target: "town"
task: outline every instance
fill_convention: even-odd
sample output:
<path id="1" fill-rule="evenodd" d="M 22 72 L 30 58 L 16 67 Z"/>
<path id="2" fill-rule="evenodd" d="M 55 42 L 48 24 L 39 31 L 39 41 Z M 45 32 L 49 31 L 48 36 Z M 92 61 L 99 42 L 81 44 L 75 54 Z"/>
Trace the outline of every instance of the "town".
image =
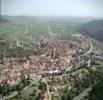
<path id="1" fill-rule="evenodd" d="M 16 57 L 15 51 L 13 55 L 14 56 L 7 57 L 5 56 L 6 52 L 2 50 L 2 62 L 0 65 L 0 89 L 2 90 L 0 93 L 1 99 L 11 100 L 16 97 L 19 98 L 16 100 L 23 98 L 27 100 L 31 100 L 33 99 L 33 97 L 38 98 L 42 100 L 53 100 L 56 98 L 61 98 L 59 95 L 59 90 L 63 91 L 63 89 L 68 88 L 67 93 L 72 91 L 75 87 L 77 83 L 82 82 L 78 85 L 82 85 L 84 84 L 88 86 L 88 87 L 89 88 L 84 88 L 86 86 L 81 87 L 79 92 L 78 90 L 78 94 L 82 95 L 82 96 L 79 97 L 75 95 L 76 96 L 70 97 L 74 100 L 80 100 L 77 98 L 84 98 L 84 97 L 91 89 L 91 85 L 88 85 L 93 81 L 94 83 L 94 80 L 90 79 L 90 74 L 95 72 L 98 68 L 95 65 L 102 62 L 103 58 L 101 54 L 96 53 L 92 38 L 85 36 L 86 35 L 76 34 L 72 35 L 70 39 L 61 39 L 56 36 L 51 30 L 51 28 L 49 24 L 47 28 L 48 29 L 48 33 L 49 37 L 41 36 L 35 41 L 37 45 L 38 52 L 36 55 L 34 51 L 29 54 L 25 54 L 24 52 L 25 55 L 20 57 L 20 56 Z M 28 96 L 22 95 L 24 97 L 20 97 L 18 96 L 22 94 L 22 90 L 24 94 L 26 90 L 30 89 L 30 94 L 33 90 L 36 93 L 33 93 L 32 99 Z M 19 49 L 25 48 L 20 44 L 18 40 L 16 40 L 16 47 L 21 48 Z M 83 87 L 85 95 L 81 94 Z M 83 83 L 87 81 L 87 80 L 91 80 L 90 83 Z M 40 84 L 39 86 L 36 84 Z M 33 88 L 37 88 L 36 90 Z M 41 91 L 40 93 L 38 92 Z"/>
<path id="2" fill-rule="evenodd" d="M 103 0 L 0 0 L 0 60 L 0 100 L 103 100 Z"/>
<path id="3" fill-rule="evenodd" d="M 23 74 L 24 74 L 26 78 L 30 77 L 30 78 L 34 79 L 38 77 L 38 76 L 41 77 L 47 75 L 45 74 L 54 73 L 60 73 L 64 70 L 68 68 L 73 65 L 77 64 L 82 61 L 80 60 L 82 59 L 78 59 L 78 55 L 77 57 L 76 55 L 83 52 L 84 50 L 89 48 L 89 44 L 87 40 L 79 40 L 75 41 L 67 40 L 52 40 L 44 38 L 39 40 L 39 48 L 42 48 L 43 50 L 43 54 L 39 56 L 31 56 L 27 58 L 26 57 L 22 58 L 22 59 L 21 63 L 18 58 L 12 58 L 14 57 L 7 59 L 7 60 L 3 66 L 1 66 L 0 77 L 0 84 L 3 85 L 6 81 L 9 85 L 13 85 L 15 84 L 19 81 L 20 81 Z"/>

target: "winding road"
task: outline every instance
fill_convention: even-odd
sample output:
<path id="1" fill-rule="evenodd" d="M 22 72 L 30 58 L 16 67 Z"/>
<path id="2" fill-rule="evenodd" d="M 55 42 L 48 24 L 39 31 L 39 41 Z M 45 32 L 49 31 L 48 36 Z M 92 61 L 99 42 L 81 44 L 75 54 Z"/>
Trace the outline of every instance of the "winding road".
<path id="1" fill-rule="evenodd" d="M 90 39 L 88 40 L 90 47 L 90 49 L 85 53 L 79 56 L 80 57 L 85 56 L 89 54 L 93 51 L 93 44 Z"/>

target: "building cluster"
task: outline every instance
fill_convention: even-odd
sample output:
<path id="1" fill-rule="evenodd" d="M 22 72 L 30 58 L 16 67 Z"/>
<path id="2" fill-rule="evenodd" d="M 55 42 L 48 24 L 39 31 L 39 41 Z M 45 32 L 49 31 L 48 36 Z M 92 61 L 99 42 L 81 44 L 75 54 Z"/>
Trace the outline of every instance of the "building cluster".
<path id="1" fill-rule="evenodd" d="M 31 79 L 35 79 L 36 77 L 48 75 L 48 73 L 61 73 L 62 71 L 70 66 L 74 65 L 80 62 L 79 61 L 79 60 L 77 56 L 76 57 L 77 52 L 77 48 L 81 50 L 82 49 L 86 49 L 88 44 L 86 40 L 82 42 L 83 41 L 75 41 L 65 40 L 44 39 L 40 40 L 40 45 L 39 45 L 43 50 L 43 54 L 38 56 L 37 55 L 33 55 L 28 58 L 25 57 L 21 59 L 17 58 L 10 58 L 6 61 L 4 65 L 0 65 L 0 85 L 2 85 L 6 83 L 12 85 L 14 85 L 21 80 L 22 77 L 30 77 Z"/>

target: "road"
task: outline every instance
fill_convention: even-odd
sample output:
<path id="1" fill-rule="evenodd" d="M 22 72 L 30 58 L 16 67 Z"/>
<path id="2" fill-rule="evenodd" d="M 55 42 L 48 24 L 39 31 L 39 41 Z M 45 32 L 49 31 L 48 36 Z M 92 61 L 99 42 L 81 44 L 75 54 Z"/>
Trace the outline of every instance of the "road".
<path id="1" fill-rule="evenodd" d="M 18 96 L 18 92 L 16 90 L 15 93 L 14 91 L 12 95 L 6 97 L 5 100 L 9 99 L 16 96 L 17 94 Z"/>
<path id="2" fill-rule="evenodd" d="M 93 44 L 89 39 L 88 41 L 90 45 L 90 49 L 85 53 L 79 56 L 80 57 L 85 56 L 89 54 L 93 51 Z"/>
<path id="3" fill-rule="evenodd" d="M 47 88 L 47 92 L 49 97 L 49 100 L 51 100 L 51 95 L 49 90 L 49 86 L 46 80 L 46 79 L 41 80 L 46 84 Z"/>
<path id="4" fill-rule="evenodd" d="M 16 96 L 17 94 L 18 96 L 18 91 L 14 91 L 16 92 L 12 92 L 14 93 L 10 95 L 5 97 L 6 98 L 2 100 L 4 100 L 9 99 Z M 29 85 L 24 88 L 22 88 L 24 89 L 20 91 L 22 91 L 27 89 L 32 85 L 40 80 L 39 78 L 38 80 L 32 81 Z"/>
<path id="5" fill-rule="evenodd" d="M 52 33 L 50 26 L 48 24 L 48 29 L 49 33 L 48 33 L 52 39 L 56 39 L 56 36 L 57 34 Z"/>
<path id="6" fill-rule="evenodd" d="M 53 32 L 52 34 L 51 29 L 49 25 L 48 24 L 48 29 L 49 33 L 48 33 L 51 37 L 52 39 L 53 37 Z"/>
<path id="7" fill-rule="evenodd" d="M 88 91 L 89 93 L 92 89 L 92 86 L 91 86 L 87 88 L 81 93 L 77 96 L 72 99 L 75 100 L 84 100 L 82 99 L 86 96 L 88 96 Z"/>

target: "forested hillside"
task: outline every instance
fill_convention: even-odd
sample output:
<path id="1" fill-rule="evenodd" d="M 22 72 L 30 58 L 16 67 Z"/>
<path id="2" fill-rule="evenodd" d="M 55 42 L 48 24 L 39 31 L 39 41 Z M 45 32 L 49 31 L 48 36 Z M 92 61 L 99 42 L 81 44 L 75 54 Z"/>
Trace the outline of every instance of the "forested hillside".
<path id="1" fill-rule="evenodd" d="M 87 35 L 99 41 L 103 41 L 103 20 L 95 20 L 93 21 L 92 21 L 82 25 L 82 26 L 79 27 L 78 31 L 82 34 Z"/>

